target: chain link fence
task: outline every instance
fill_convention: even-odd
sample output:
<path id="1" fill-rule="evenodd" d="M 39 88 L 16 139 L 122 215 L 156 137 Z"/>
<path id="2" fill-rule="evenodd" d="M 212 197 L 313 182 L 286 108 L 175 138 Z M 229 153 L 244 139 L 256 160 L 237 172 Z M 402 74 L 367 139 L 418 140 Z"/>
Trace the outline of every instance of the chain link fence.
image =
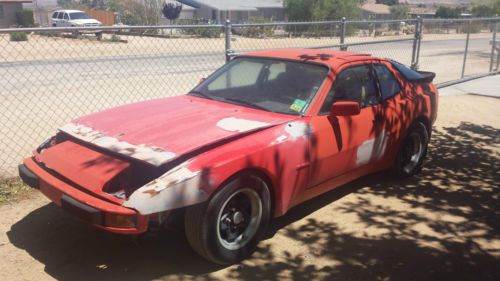
<path id="1" fill-rule="evenodd" d="M 157 26 L 77 28 L 0 29 L 0 176 L 15 175 L 16 165 L 44 140 L 55 133 L 55 129 L 79 116 L 128 103 L 182 94 L 189 90 L 201 79 L 220 67 L 234 54 L 252 50 L 282 48 L 308 48 L 350 50 L 393 59 L 414 67 L 436 72 L 438 83 L 498 70 L 498 52 L 491 43 L 495 41 L 495 27 L 500 20 L 496 19 L 442 20 L 343 21 L 245 24 Z"/>

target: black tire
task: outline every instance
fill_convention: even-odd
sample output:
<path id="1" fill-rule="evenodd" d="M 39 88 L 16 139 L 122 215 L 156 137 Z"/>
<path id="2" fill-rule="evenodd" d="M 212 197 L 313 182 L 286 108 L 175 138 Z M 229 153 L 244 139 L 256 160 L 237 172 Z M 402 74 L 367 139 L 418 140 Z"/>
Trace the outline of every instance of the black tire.
<path id="1" fill-rule="evenodd" d="M 185 220 L 185 230 L 187 239 L 192 248 L 200 255 L 206 259 L 218 264 L 231 264 L 239 261 L 251 255 L 255 250 L 258 244 L 265 234 L 271 216 L 270 193 L 267 184 L 260 178 L 252 174 L 244 173 L 220 187 L 211 199 L 204 203 L 189 207 L 186 211 Z M 239 229 L 238 225 L 246 224 L 245 219 L 249 222 L 245 228 L 244 226 L 241 234 L 236 233 L 237 237 L 234 242 L 237 248 L 229 249 L 233 246 L 229 240 L 222 237 L 230 228 L 227 219 L 231 216 L 230 212 L 233 212 L 233 219 L 239 211 L 234 211 L 234 203 L 244 200 L 247 195 L 250 199 L 251 219 L 247 219 L 249 216 L 240 215 L 239 217 L 244 219 L 237 223 L 235 218 L 230 224 Z M 256 201 L 255 196 L 257 194 L 261 204 L 257 207 L 253 207 L 252 202 Z M 254 215 L 260 208 L 261 212 L 260 220 L 254 219 Z M 253 233 L 253 235 L 244 236 L 247 233 Z M 240 213 L 248 213 L 248 209 Z M 237 240 L 241 238 L 239 246 Z"/>
<path id="2" fill-rule="evenodd" d="M 97 32 L 99 33 L 95 33 L 95 37 L 96 36 L 98 41 L 102 40 L 103 36 L 103 33 L 101 32 Z"/>
<path id="3" fill-rule="evenodd" d="M 415 122 L 410 127 L 407 135 L 401 144 L 398 154 L 395 161 L 394 169 L 393 169 L 396 176 L 402 178 L 413 176 L 421 171 L 428 148 L 429 134 L 426 126 L 421 122 Z"/>

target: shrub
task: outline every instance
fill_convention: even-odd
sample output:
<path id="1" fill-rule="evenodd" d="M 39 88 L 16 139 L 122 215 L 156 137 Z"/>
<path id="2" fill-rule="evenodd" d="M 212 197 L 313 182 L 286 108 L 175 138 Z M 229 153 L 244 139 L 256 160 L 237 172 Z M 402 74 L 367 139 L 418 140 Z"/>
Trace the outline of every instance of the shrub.
<path id="1" fill-rule="evenodd" d="M 10 33 L 10 41 L 17 42 L 24 41 L 28 41 L 27 33 L 25 32 L 14 32 Z"/>
<path id="2" fill-rule="evenodd" d="M 15 14 L 16 14 L 16 18 L 18 26 L 27 28 L 35 26 L 34 21 L 33 11 L 29 10 L 17 10 Z"/>
<path id="3" fill-rule="evenodd" d="M 200 28 L 196 28 L 184 29 L 183 33 L 190 35 L 194 35 L 198 37 L 205 38 L 219 38 L 221 34 L 221 29 L 217 28 L 203 27 L 198 27 Z"/>
<path id="4" fill-rule="evenodd" d="M 271 26 L 251 26 L 247 28 L 246 32 L 242 32 L 244 36 L 261 38 L 262 37 L 271 37 L 273 33 L 273 27 Z M 266 23 L 270 21 L 264 18 L 258 17 L 250 17 L 249 20 L 250 23 Z"/>

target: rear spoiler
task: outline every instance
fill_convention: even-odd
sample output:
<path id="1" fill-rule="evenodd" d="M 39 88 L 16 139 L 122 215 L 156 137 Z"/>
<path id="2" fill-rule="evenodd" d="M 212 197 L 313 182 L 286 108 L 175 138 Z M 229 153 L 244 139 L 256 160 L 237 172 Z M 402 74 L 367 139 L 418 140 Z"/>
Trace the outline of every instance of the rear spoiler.
<path id="1" fill-rule="evenodd" d="M 394 68 L 395 68 L 409 81 L 417 83 L 431 83 L 434 79 L 436 75 L 434 72 L 422 71 L 417 71 L 410 68 L 398 62 L 391 60 L 390 61 L 390 62 Z"/>
<path id="2" fill-rule="evenodd" d="M 414 82 L 430 83 L 433 81 L 436 75 L 437 74 L 433 72 L 423 71 L 417 71 L 418 73 L 422 75 L 422 77 L 420 78 L 410 80 Z"/>

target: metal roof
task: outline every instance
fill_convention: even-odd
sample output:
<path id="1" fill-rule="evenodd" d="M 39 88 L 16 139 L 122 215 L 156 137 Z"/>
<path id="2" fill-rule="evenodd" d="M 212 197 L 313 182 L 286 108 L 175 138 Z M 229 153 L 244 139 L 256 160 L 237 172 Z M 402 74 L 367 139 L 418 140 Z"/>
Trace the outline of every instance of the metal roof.
<path id="1" fill-rule="evenodd" d="M 206 6 L 216 10 L 227 11 L 255 11 L 261 8 L 283 8 L 283 0 L 178 0 L 187 5 L 199 8 L 201 6 Z"/>

